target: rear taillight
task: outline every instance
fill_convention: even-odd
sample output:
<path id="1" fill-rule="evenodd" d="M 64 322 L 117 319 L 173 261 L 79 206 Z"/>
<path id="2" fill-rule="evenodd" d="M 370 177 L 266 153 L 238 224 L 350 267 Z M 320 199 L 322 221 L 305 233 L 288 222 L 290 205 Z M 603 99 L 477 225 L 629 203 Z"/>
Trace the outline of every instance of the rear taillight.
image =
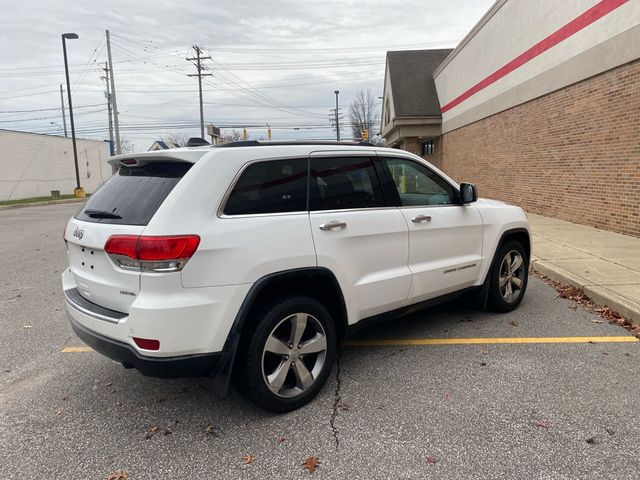
<path id="1" fill-rule="evenodd" d="M 153 236 L 113 235 L 106 241 L 105 251 L 116 264 L 123 269 L 144 271 L 165 272 L 181 271 L 195 252 L 200 242 L 199 235 Z"/>

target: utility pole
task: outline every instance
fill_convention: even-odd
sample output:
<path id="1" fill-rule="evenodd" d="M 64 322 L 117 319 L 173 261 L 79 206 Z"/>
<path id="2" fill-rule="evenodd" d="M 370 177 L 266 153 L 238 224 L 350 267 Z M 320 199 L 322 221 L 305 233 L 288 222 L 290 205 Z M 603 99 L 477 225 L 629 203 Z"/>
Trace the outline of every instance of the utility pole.
<path id="1" fill-rule="evenodd" d="M 60 88 L 61 106 L 63 122 L 64 129 L 64 133 L 65 137 L 68 137 L 67 130 L 66 121 L 65 108 L 64 103 L 63 88 L 62 84 L 60 84 Z"/>
<path id="2" fill-rule="evenodd" d="M 339 100 L 338 102 L 339 94 L 339 90 L 335 90 L 334 93 L 335 93 L 336 101 L 335 117 L 336 125 L 336 137 L 337 141 L 340 141 L 340 136 L 339 115 Z"/>
<path id="3" fill-rule="evenodd" d="M 110 73 L 111 93 L 111 103 L 113 111 L 113 121 L 115 130 L 116 152 L 117 154 L 121 154 L 121 146 L 119 130 L 118 110 L 117 105 L 115 83 L 112 57 L 111 50 L 110 37 L 109 30 L 106 30 L 106 38 L 108 58 L 109 68 Z"/>
<path id="4" fill-rule="evenodd" d="M 336 131 L 336 140 L 340 142 L 340 110 L 338 97 L 339 95 L 339 90 L 335 90 L 334 92 L 336 99 L 336 108 L 329 110 L 333 113 L 330 116 L 331 123 L 334 124 Z"/>
<path id="5" fill-rule="evenodd" d="M 106 61 L 104 70 L 105 72 L 105 76 L 101 78 L 104 79 L 106 84 L 106 88 L 105 97 L 107 98 L 108 112 L 108 123 L 110 146 L 110 154 L 113 155 L 114 153 L 114 142 L 113 129 L 112 114 L 110 84 L 109 71 L 108 64 Z"/>
<path id="6" fill-rule="evenodd" d="M 196 61 L 195 65 L 197 69 L 197 74 L 190 74 L 187 76 L 194 77 L 198 77 L 199 89 L 199 98 L 200 120 L 200 124 L 201 138 L 204 138 L 204 123 L 203 106 L 202 83 L 202 76 L 211 76 L 211 73 L 201 73 L 206 68 L 201 65 L 201 60 L 211 59 L 211 56 L 201 56 L 202 52 L 199 46 L 193 46 L 196 53 L 196 57 L 187 57 L 186 60 L 191 61 Z"/>

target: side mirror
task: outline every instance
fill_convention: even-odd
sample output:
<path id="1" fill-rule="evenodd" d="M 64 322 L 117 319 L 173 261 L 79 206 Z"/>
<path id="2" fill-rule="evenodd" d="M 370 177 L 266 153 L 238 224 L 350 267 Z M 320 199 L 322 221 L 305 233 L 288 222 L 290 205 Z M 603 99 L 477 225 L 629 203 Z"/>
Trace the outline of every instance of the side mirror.
<path id="1" fill-rule="evenodd" d="M 477 189 L 474 184 L 468 183 L 460 183 L 460 190 L 461 202 L 464 204 L 468 204 L 477 201 L 478 196 L 477 195 Z"/>

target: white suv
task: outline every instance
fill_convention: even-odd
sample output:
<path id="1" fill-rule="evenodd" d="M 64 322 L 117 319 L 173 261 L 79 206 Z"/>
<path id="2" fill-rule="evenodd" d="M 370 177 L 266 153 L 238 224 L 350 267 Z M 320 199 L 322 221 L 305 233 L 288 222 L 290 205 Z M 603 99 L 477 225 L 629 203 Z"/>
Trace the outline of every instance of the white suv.
<path id="1" fill-rule="evenodd" d="M 474 185 L 457 183 L 421 158 L 400 150 L 342 143 L 242 142 L 214 147 L 187 148 L 114 156 L 108 161 L 118 169 L 67 224 L 64 237 L 68 246 L 69 267 L 62 276 L 68 315 L 75 333 L 95 350 L 147 376 L 231 376 L 231 367 L 242 391 L 262 408 L 283 413 L 305 404 L 319 392 L 331 371 L 340 339 L 349 327 L 369 319 L 391 316 L 475 289 L 484 303 L 497 311 L 511 311 L 521 302 L 527 285 L 530 242 L 529 222 L 521 208 L 477 197 Z"/>

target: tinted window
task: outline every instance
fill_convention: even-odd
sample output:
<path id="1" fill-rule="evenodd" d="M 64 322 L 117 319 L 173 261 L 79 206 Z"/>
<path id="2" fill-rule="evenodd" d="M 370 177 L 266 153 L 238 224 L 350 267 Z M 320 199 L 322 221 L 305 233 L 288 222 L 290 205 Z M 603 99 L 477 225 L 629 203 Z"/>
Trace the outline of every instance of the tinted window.
<path id="1" fill-rule="evenodd" d="M 228 215 L 271 213 L 307 211 L 307 159 L 289 159 L 287 160 L 267 161 L 253 164 L 246 168 L 240 177 L 226 203 L 224 213 Z"/>
<path id="2" fill-rule="evenodd" d="M 311 158 L 310 191 L 311 195 L 310 210 L 329 210 L 376 207 L 385 205 L 380 187 L 372 161 L 368 158 L 347 157 L 343 158 Z"/>
<path id="3" fill-rule="evenodd" d="M 383 160 L 387 165 L 399 195 L 401 204 L 403 206 L 443 205 L 459 203 L 456 189 L 429 168 L 417 162 L 405 159 L 388 158 Z"/>
<path id="4" fill-rule="evenodd" d="M 142 166 L 121 166 L 118 172 L 108 179 L 89 199 L 85 205 L 75 218 L 85 221 L 92 222 L 131 225 L 147 225 L 150 220 L 171 191 L 193 164 L 182 162 L 153 162 Z"/>

